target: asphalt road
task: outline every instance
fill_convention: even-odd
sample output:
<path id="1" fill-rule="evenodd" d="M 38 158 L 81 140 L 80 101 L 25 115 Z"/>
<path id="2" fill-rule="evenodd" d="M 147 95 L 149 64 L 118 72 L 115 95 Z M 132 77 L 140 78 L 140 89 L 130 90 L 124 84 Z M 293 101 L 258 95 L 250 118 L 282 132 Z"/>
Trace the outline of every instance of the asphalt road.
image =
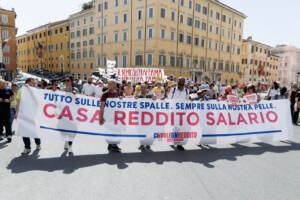
<path id="1" fill-rule="evenodd" d="M 0 143 L 0 200 L 48 200 L 106 199 L 128 200 L 139 199 L 163 200 L 176 199 L 184 200 L 193 199 L 198 200 L 202 199 L 243 200 L 251 199 L 260 200 L 275 200 L 300 199 L 300 127 L 294 127 L 295 137 L 294 142 L 280 142 L 272 144 L 259 143 L 255 144 L 220 145 L 202 149 L 194 145 L 187 146 L 185 152 L 176 152 L 166 145 L 160 144 L 153 145 L 153 152 L 142 153 L 137 150 L 138 144 L 130 142 L 121 145 L 123 154 L 107 154 L 106 145 L 103 139 L 90 136 L 78 136 L 75 141 L 74 148 L 74 156 L 70 157 L 63 152 L 63 142 L 57 141 L 42 141 L 42 150 L 33 152 L 28 156 L 19 155 L 23 150 L 23 144 L 20 138 L 14 137 L 12 144 Z"/>

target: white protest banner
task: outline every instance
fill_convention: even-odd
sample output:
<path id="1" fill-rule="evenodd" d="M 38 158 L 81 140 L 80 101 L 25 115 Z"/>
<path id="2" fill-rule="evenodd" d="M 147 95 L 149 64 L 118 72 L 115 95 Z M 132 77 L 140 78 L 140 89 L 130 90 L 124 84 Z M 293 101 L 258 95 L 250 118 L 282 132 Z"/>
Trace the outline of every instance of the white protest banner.
<path id="1" fill-rule="evenodd" d="M 157 78 L 159 78 L 163 80 L 165 75 L 164 73 L 164 69 L 152 68 L 118 68 L 117 75 L 122 80 L 130 81 L 134 83 L 141 82 L 149 82 L 156 81 Z"/>
<path id="2" fill-rule="evenodd" d="M 254 94 L 245 95 L 244 98 L 245 102 L 249 104 L 257 103 L 258 99 L 257 94 L 253 93 Z"/>
<path id="3" fill-rule="evenodd" d="M 231 105 L 227 103 L 219 102 L 173 101 L 175 100 L 156 101 L 145 99 L 108 99 L 106 105 L 104 116 L 106 122 L 101 127 L 99 124 L 99 113 L 100 101 L 95 98 L 61 92 L 53 92 L 53 91 L 24 87 L 23 89 L 17 127 L 17 135 L 21 136 L 39 138 L 43 137 L 60 139 L 65 140 L 72 140 L 76 134 L 103 136 L 109 141 L 113 143 L 120 143 L 121 140 L 128 139 L 138 140 L 146 144 L 151 144 L 155 141 L 162 141 L 173 143 L 184 144 L 189 141 L 197 143 L 208 144 L 219 144 L 223 143 L 228 144 L 242 142 L 268 142 L 286 140 L 291 140 L 293 137 L 293 131 L 289 107 L 289 100 L 263 101 L 258 104 L 252 104 Z"/>

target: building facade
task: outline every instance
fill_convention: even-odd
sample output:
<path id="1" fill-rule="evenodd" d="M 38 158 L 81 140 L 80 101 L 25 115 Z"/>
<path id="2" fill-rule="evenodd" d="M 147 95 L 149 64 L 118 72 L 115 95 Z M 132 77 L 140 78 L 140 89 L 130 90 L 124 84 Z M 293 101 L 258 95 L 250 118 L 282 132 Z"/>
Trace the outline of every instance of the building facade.
<path id="1" fill-rule="evenodd" d="M 272 82 L 277 80 L 278 62 L 278 56 L 271 56 L 271 51 L 273 47 L 260 43 L 256 41 L 252 40 L 252 36 L 247 38 L 249 39 L 243 40 L 242 49 L 242 57 L 241 59 L 243 74 L 242 82 L 245 84 L 251 83 L 257 85 L 257 84 L 270 85 Z"/>
<path id="2" fill-rule="evenodd" d="M 39 69 L 47 70 L 52 72 L 61 73 L 70 73 L 70 35 L 69 24 L 68 20 L 65 20 L 47 24 L 31 30 L 24 35 L 17 37 L 17 45 L 18 67 L 22 69 L 22 71 L 29 71 Z"/>
<path id="3" fill-rule="evenodd" d="M 70 28 L 71 60 L 71 73 L 75 78 L 86 80 L 90 76 L 92 72 L 96 70 L 96 62 L 95 58 L 96 50 L 96 43 L 95 24 L 94 7 L 88 8 L 72 15 L 69 18 Z"/>
<path id="4" fill-rule="evenodd" d="M 16 38 L 17 30 L 15 24 L 16 14 L 13 8 L 12 10 L 7 10 L 0 8 L 0 63 L 4 63 L 4 69 L 1 69 L 1 73 L 4 78 L 9 79 L 12 77 L 12 74 L 15 74 L 17 66 L 16 61 L 17 60 L 16 55 Z"/>
<path id="5" fill-rule="evenodd" d="M 282 85 L 290 87 L 292 84 L 296 84 L 300 85 L 300 75 L 299 77 L 300 69 L 300 49 L 295 47 L 295 46 L 282 45 L 278 45 L 273 49 L 272 53 L 278 56 L 279 56 L 278 80 L 281 84 Z"/>
<path id="6" fill-rule="evenodd" d="M 167 75 L 190 77 L 197 81 L 207 81 L 211 80 L 220 81 L 224 83 L 236 83 L 241 79 L 240 60 L 244 21 L 246 17 L 244 14 L 227 6 L 216 0 L 167 0 L 163 1 L 151 0 L 96 0 L 94 10 L 94 24 L 96 36 L 95 52 L 96 64 L 97 67 L 104 67 L 107 60 L 115 60 L 118 67 L 153 67 L 164 68 Z"/>

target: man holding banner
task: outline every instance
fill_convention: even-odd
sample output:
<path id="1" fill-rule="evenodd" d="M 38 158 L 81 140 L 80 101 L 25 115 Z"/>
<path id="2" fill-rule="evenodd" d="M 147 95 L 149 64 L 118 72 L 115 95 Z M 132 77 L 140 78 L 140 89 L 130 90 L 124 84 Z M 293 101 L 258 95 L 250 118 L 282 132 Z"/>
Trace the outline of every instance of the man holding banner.
<path id="1" fill-rule="evenodd" d="M 105 105 L 106 102 L 108 98 L 119 98 L 120 96 L 120 94 L 116 87 L 116 83 L 115 80 L 112 79 L 108 81 L 108 91 L 104 92 L 101 98 L 101 103 L 100 110 L 99 123 L 100 125 L 104 125 L 105 121 L 104 117 Z M 118 144 L 121 142 L 117 140 L 114 141 L 110 140 L 107 139 L 108 145 L 108 151 L 115 152 L 120 152 L 121 150 L 118 146 Z"/>
<path id="2" fill-rule="evenodd" d="M 181 100 L 185 100 L 189 99 L 189 93 L 187 89 L 185 87 L 185 78 L 181 77 L 178 80 L 178 84 L 177 88 L 173 88 L 170 92 L 168 96 L 168 99 Z M 182 151 L 184 151 L 184 148 L 180 143 L 176 145 L 177 150 Z"/>

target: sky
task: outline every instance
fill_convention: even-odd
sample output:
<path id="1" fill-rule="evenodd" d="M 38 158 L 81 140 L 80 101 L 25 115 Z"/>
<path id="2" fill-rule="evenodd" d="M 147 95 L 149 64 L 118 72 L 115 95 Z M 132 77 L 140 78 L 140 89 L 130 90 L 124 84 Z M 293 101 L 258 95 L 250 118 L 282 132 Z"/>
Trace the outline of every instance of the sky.
<path id="1" fill-rule="evenodd" d="M 219 0 L 222 2 L 242 12 L 248 16 L 245 21 L 244 30 L 244 39 L 251 35 L 254 40 L 271 46 L 275 46 L 279 44 L 286 44 L 300 47 L 300 14 L 299 10 L 300 6 L 300 0 L 288 0 L 284 1 L 280 0 Z M 47 23 L 59 20 L 66 19 L 71 14 L 80 10 L 82 4 L 88 0 L 0 0 L 0 7 L 7 9 L 15 8 L 17 15 L 16 24 L 18 28 L 18 35 L 26 34 L 26 31 Z M 162 2 L 167 0 L 158 0 Z"/>

